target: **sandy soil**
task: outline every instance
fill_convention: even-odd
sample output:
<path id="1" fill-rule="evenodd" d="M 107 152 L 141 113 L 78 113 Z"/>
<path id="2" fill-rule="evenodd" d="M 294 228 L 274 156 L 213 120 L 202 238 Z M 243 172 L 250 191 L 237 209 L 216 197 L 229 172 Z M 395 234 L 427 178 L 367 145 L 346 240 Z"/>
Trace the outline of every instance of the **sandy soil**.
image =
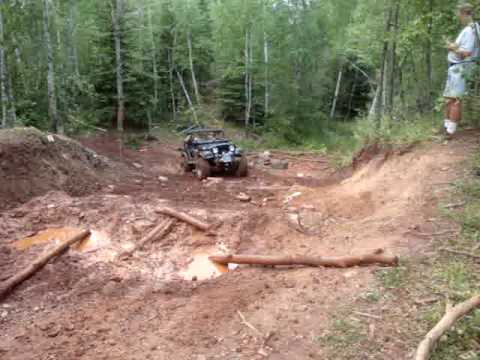
<path id="1" fill-rule="evenodd" d="M 0 305 L 0 358 L 15 360 L 40 359 L 276 359 L 335 359 L 316 340 L 326 334 L 331 320 L 342 306 L 355 301 L 370 285 L 377 267 L 345 269 L 278 268 L 242 267 L 225 273 L 209 266 L 204 259 L 208 254 L 233 252 L 237 253 L 345 255 L 359 253 L 382 247 L 404 258 L 414 257 L 428 249 L 428 239 L 421 234 L 442 230 L 430 220 L 449 183 L 462 174 L 466 157 L 478 146 L 478 133 L 466 133 L 449 144 L 434 143 L 407 149 L 373 149 L 355 162 L 355 168 L 338 172 L 321 162 L 291 161 L 290 169 L 283 171 L 256 166 L 247 179 L 228 178 L 199 182 L 190 174 L 181 174 L 175 144 L 151 143 L 138 150 L 120 149 L 115 137 L 105 136 L 78 140 L 105 160 L 105 169 L 99 170 L 85 162 L 74 163 L 71 176 L 78 178 L 84 166 L 88 166 L 90 176 L 84 178 L 85 191 L 73 191 L 53 183 L 27 195 L 5 198 L 5 209 L 0 215 L 0 280 L 6 279 L 54 244 L 54 238 L 20 250 L 16 241 L 53 228 L 89 228 L 101 234 L 93 246 L 70 251 L 23 284 Z M 155 207 L 167 205 L 219 226 L 216 236 L 206 235 L 184 224 L 178 224 L 169 236 L 137 252 L 128 260 L 118 260 L 118 254 L 131 247 L 164 218 L 155 212 Z M 383 348 L 384 359 L 404 359 L 411 350 L 389 341 Z M 0 155 L 7 170 L 12 161 L 6 145 Z M 245 203 L 235 198 L 240 193 L 251 195 L 253 202 Z M 70 157 L 69 148 L 62 146 L 60 150 Z M 23 171 L 35 176 L 27 166 Z"/>

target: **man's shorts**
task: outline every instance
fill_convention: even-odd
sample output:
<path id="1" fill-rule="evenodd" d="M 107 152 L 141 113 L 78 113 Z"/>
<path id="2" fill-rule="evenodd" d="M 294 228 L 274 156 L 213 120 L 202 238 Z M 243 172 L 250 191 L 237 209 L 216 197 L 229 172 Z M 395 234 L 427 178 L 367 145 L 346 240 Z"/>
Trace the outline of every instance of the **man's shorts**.
<path id="1" fill-rule="evenodd" d="M 471 64 L 454 64 L 449 66 L 447 82 L 443 96 L 450 98 L 461 98 L 466 95 L 467 83 L 467 72 L 471 69 Z"/>

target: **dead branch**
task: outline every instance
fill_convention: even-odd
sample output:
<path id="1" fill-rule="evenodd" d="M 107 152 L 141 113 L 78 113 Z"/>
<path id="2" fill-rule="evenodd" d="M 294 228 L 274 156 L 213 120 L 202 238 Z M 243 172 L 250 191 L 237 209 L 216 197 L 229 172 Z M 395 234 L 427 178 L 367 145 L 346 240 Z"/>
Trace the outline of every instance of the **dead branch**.
<path id="1" fill-rule="evenodd" d="M 170 208 L 164 207 L 156 209 L 156 212 L 159 213 L 175 218 L 203 231 L 208 232 L 212 227 L 212 225 L 201 221 L 185 213 L 176 211 L 176 210 Z"/>
<path id="2" fill-rule="evenodd" d="M 243 314 L 239 311 L 237 311 L 238 314 L 242 321 L 242 323 L 248 327 L 255 332 L 258 336 L 262 338 L 263 336 L 263 335 L 259 330 L 246 320 L 246 319 Z"/>
<path id="3" fill-rule="evenodd" d="M 358 266 L 362 266 L 376 264 L 388 266 L 397 266 L 399 260 L 397 256 L 385 254 L 384 249 L 379 249 L 374 252 L 362 255 L 356 255 L 340 257 L 330 257 L 288 256 L 268 256 L 246 255 L 239 255 L 213 256 L 209 257 L 210 260 L 217 263 L 227 265 L 230 263 L 253 265 L 278 266 L 295 266 L 328 267 L 344 268 Z"/>
<path id="4" fill-rule="evenodd" d="M 120 258 L 123 259 L 127 258 L 133 255 L 133 253 L 145 246 L 145 245 L 158 239 L 161 239 L 168 235 L 173 229 L 175 222 L 172 218 L 164 221 L 153 229 L 138 243 L 131 249 L 126 251 L 120 255 Z"/>
<path id="5" fill-rule="evenodd" d="M 444 333 L 448 331 L 454 326 L 457 321 L 474 309 L 480 307 L 480 294 L 472 298 L 449 309 L 440 321 L 424 338 L 417 349 L 415 360 L 428 360 L 432 351 L 434 351 L 438 341 Z"/>
<path id="6" fill-rule="evenodd" d="M 52 259 L 63 254 L 68 250 L 70 246 L 87 238 L 91 234 L 90 230 L 85 230 L 64 242 L 58 246 L 54 249 L 43 254 L 32 263 L 25 269 L 19 273 L 13 276 L 0 285 L 0 299 L 4 298 L 19 285 L 31 277 L 39 271 Z"/>
<path id="7" fill-rule="evenodd" d="M 451 253 L 457 255 L 459 255 L 471 258 L 477 261 L 480 261 L 480 256 L 478 256 L 468 252 L 460 251 L 448 248 L 441 248 L 440 251 Z"/>

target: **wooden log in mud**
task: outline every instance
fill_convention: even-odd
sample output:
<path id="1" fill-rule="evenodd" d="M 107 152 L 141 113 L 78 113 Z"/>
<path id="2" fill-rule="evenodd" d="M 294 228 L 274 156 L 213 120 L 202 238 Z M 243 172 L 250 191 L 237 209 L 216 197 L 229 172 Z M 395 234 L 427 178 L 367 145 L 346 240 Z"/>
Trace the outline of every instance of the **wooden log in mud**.
<path id="1" fill-rule="evenodd" d="M 169 234 L 173 229 L 176 221 L 173 219 L 167 219 L 153 229 L 143 238 L 131 249 L 124 252 L 119 256 L 120 259 L 124 259 L 129 257 L 133 255 L 133 253 L 140 249 L 149 243 L 163 238 Z"/>
<path id="2" fill-rule="evenodd" d="M 456 305 L 452 308 L 448 309 L 442 319 L 437 324 L 425 337 L 419 345 L 416 352 L 415 360 L 428 360 L 435 348 L 440 338 L 456 324 L 456 322 L 475 309 L 480 308 L 480 294 L 479 294 L 464 302 Z"/>
<path id="3" fill-rule="evenodd" d="M 24 270 L 8 279 L 4 282 L 0 284 L 0 299 L 4 298 L 19 285 L 34 275 L 44 267 L 52 259 L 65 253 L 72 245 L 85 239 L 91 234 L 90 230 L 84 230 L 61 244 L 52 250 L 43 254 L 32 263 Z"/>
<path id="4" fill-rule="evenodd" d="M 299 266 L 322 267 L 349 268 L 348 267 L 372 265 L 376 264 L 386 266 L 397 266 L 399 260 L 397 256 L 386 254 L 383 249 L 378 249 L 373 252 L 361 255 L 356 255 L 336 257 L 310 256 L 269 256 L 247 255 L 226 255 L 210 256 L 209 259 L 214 262 L 225 265 L 230 263 L 239 264 L 255 265 L 276 266 Z"/>
<path id="5" fill-rule="evenodd" d="M 212 229 L 213 225 L 206 223 L 191 216 L 183 212 L 180 212 L 170 208 L 166 207 L 156 208 L 156 212 L 165 215 L 175 218 L 189 224 L 194 227 L 203 231 L 207 232 Z"/>

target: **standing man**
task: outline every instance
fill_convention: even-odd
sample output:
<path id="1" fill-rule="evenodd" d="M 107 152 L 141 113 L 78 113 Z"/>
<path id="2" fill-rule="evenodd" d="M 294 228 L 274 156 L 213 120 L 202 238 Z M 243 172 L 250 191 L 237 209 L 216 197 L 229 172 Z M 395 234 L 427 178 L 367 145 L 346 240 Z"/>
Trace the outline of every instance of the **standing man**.
<path id="1" fill-rule="evenodd" d="M 457 15 L 464 28 L 460 34 L 454 42 L 447 41 L 448 57 L 448 77 L 444 95 L 446 101 L 445 118 L 444 126 L 447 134 L 451 136 L 455 133 L 462 117 L 462 98 L 466 92 L 466 76 L 473 63 L 479 54 L 479 39 L 477 39 L 478 24 L 474 23 L 474 8 L 471 4 L 463 3 L 457 7 Z"/>

